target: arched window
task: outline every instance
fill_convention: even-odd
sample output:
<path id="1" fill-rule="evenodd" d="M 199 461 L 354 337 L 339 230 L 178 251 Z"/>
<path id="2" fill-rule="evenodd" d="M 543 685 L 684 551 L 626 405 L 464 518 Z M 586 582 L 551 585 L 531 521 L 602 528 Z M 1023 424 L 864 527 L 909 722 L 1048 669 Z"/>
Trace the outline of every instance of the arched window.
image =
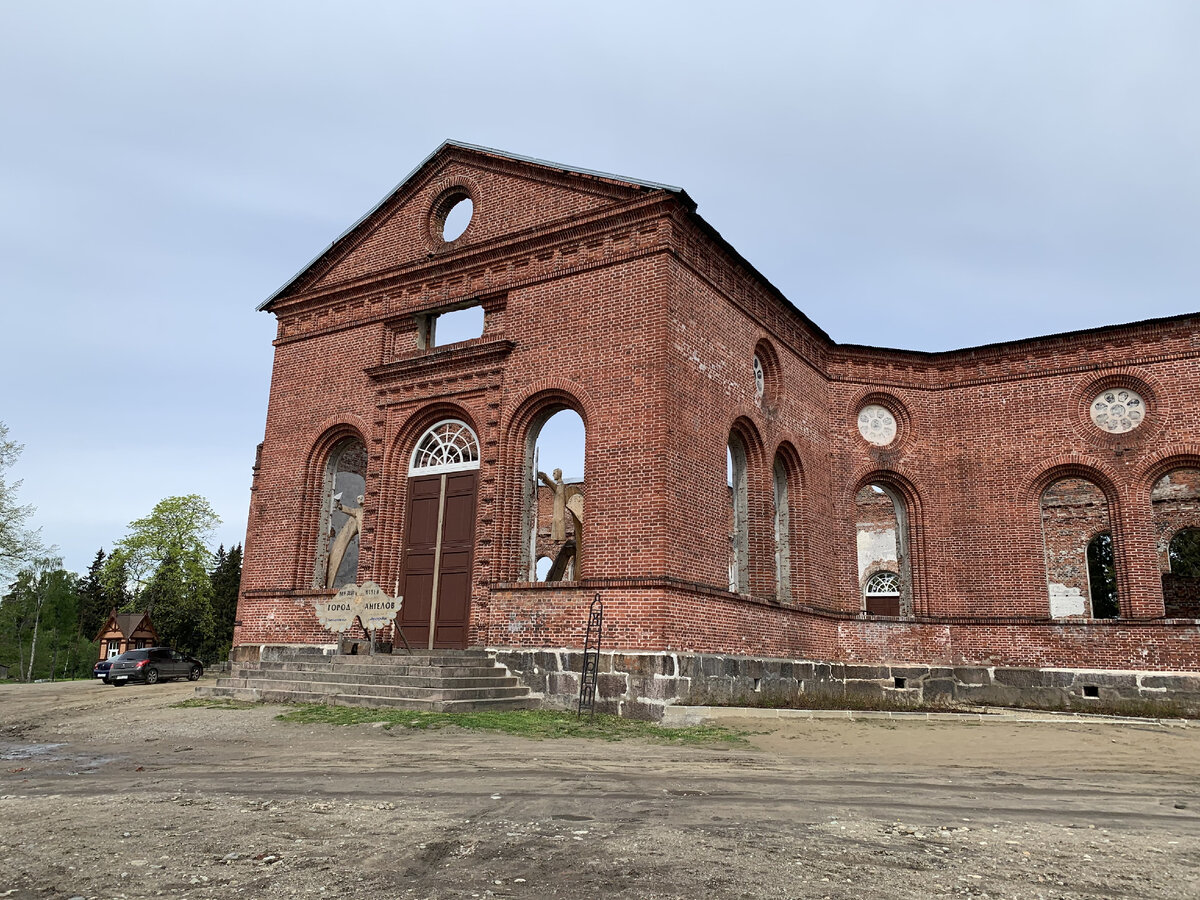
<path id="1" fill-rule="evenodd" d="M 776 596 L 781 602 L 789 600 L 791 596 L 790 570 L 791 566 L 789 495 L 787 467 L 783 459 L 777 456 L 773 466 L 774 506 L 775 571 L 776 577 Z"/>
<path id="2" fill-rule="evenodd" d="M 1106 495 L 1094 483 L 1082 478 L 1070 477 L 1054 482 L 1044 491 L 1040 501 L 1050 613 L 1052 617 L 1108 617 L 1117 615 L 1116 576 L 1111 528 Z"/>
<path id="3" fill-rule="evenodd" d="M 448 419 L 430 428 L 421 438 L 414 449 L 410 464 L 410 475 L 425 475 L 474 469 L 479 468 L 479 443 L 470 426 L 460 420 Z"/>
<path id="4" fill-rule="evenodd" d="M 727 450 L 727 483 L 730 499 L 729 576 L 729 591 L 736 593 L 749 593 L 749 544 L 747 466 L 748 462 L 744 443 L 736 433 L 730 433 Z"/>
<path id="5" fill-rule="evenodd" d="M 523 564 L 527 580 L 554 582 L 579 580 L 584 564 L 584 527 L 586 431 L 582 418 L 573 409 L 559 409 L 548 414 L 532 428 L 527 439 L 526 498 L 525 502 Z"/>
<path id="6" fill-rule="evenodd" d="M 909 543 L 907 510 L 900 494 L 886 483 L 870 483 L 856 494 L 856 529 L 859 581 L 863 594 L 863 610 L 872 615 L 907 616 L 913 614 L 911 590 L 911 573 L 908 550 Z M 872 585 L 880 586 L 885 582 L 884 576 L 888 576 L 887 583 L 895 590 L 883 591 L 870 590 Z"/>
<path id="7" fill-rule="evenodd" d="M 901 594 L 899 577 L 897 573 L 889 571 L 880 571 L 872 575 L 865 587 L 865 595 L 869 597 L 894 597 L 898 601 Z"/>
<path id="8" fill-rule="evenodd" d="M 333 446 L 325 464 L 323 498 L 314 576 L 314 587 L 335 589 L 357 582 L 360 534 L 362 525 L 367 456 L 365 445 L 356 438 L 346 438 Z"/>

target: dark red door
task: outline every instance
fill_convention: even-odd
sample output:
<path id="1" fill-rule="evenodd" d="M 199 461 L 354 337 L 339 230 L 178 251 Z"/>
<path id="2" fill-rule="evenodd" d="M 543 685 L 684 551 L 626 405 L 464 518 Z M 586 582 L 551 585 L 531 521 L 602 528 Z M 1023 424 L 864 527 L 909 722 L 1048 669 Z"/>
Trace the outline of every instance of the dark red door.
<path id="1" fill-rule="evenodd" d="M 476 470 L 410 478 L 406 522 L 405 556 L 400 624 L 409 643 L 414 647 L 445 648 L 463 648 L 467 647 L 475 518 Z"/>

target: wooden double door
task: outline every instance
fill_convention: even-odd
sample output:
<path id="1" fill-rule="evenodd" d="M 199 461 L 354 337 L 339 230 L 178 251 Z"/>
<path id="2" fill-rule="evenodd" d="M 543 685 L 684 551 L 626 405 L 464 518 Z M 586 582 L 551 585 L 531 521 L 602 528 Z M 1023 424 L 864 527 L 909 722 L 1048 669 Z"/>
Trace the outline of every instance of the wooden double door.
<path id="1" fill-rule="evenodd" d="M 399 619 L 404 634 L 412 648 L 466 648 L 468 639 L 478 471 L 472 470 L 409 478 L 402 586 L 403 603 Z"/>

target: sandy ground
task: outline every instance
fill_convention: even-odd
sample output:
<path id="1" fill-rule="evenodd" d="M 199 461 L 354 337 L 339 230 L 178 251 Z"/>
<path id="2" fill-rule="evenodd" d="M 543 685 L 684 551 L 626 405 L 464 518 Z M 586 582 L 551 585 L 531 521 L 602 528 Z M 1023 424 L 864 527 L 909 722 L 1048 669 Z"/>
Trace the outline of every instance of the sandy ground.
<path id="1" fill-rule="evenodd" d="M 567 898 L 1189 898 L 1200 898 L 1200 728 L 1146 724 L 990 724 L 825 720 L 746 723 L 757 731 L 747 748 L 667 747 L 636 741 L 531 740 L 451 729 L 429 733 L 365 726 L 338 728 L 276 722 L 277 707 L 231 710 L 170 708 L 193 693 L 188 683 L 114 689 L 91 683 L 0 686 L 0 898 L 194 897 Z"/>

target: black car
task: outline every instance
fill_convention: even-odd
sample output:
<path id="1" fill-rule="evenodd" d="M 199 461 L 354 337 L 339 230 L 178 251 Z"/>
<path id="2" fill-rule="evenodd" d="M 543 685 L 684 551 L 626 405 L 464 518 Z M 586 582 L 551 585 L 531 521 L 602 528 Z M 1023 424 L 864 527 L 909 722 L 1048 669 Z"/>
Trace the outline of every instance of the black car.
<path id="1" fill-rule="evenodd" d="M 104 682 L 118 687 L 130 682 L 153 684 L 165 679 L 186 678 L 195 681 L 203 675 L 203 665 L 199 660 L 167 647 L 156 647 L 127 651 L 115 659 Z"/>

